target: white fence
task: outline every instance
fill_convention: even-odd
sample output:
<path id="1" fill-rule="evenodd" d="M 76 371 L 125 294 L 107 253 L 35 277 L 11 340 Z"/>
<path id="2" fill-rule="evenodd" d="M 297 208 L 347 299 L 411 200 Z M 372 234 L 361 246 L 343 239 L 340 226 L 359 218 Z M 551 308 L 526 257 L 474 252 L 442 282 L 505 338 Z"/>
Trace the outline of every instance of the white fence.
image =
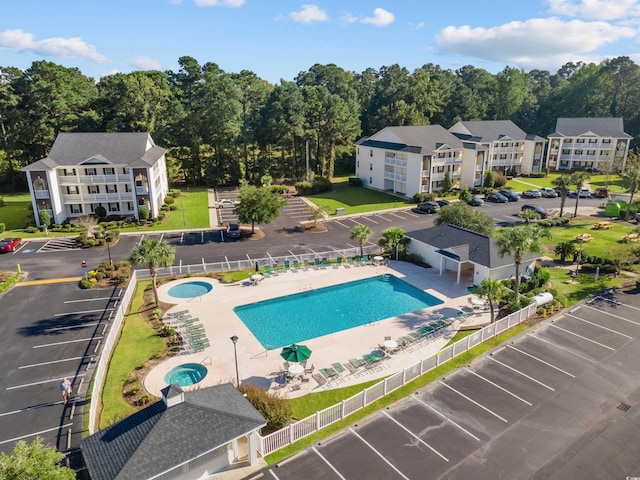
<path id="1" fill-rule="evenodd" d="M 339 403 L 318 412 L 264 437 L 259 437 L 259 450 L 261 455 L 265 456 L 325 427 L 334 423 L 363 408 L 382 397 L 460 354 L 524 321 L 535 313 L 537 308 L 534 303 L 524 308 L 487 326 L 468 336 L 448 346 L 434 355 L 415 364 L 382 380 L 378 383 Z"/>
<path id="2" fill-rule="evenodd" d="M 111 357 L 114 348 L 122 326 L 124 318 L 138 281 L 136 271 L 133 271 L 129 284 L 125 291 L 115 312 L 112 325 L 108 335 L 103 345 L 102 351 L 95 372 L 93 387 L 91 394 L 89 421 L 89 433 L 92 434 L 96 431 L 97 409 L 100 403 L 102 390 L 104 381 Z"/>

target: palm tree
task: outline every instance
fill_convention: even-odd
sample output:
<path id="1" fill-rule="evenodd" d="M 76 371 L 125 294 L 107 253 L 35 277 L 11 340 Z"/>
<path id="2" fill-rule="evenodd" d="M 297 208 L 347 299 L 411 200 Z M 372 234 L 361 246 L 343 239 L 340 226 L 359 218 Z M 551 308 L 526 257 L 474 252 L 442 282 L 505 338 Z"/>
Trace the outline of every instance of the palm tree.
<path id="1" fill-rule="evenodd" d="M 529 224 L 532 220 L 536 220 L 540 219 L 540 216 L 536 211 L 527 209 L 520 212 L 519 216 L 525 220 L 525 224 Z"/>
<path id="2" fill-rule="evenodd" d="M 640 184 L 640 171 L 637 167 L 633 167 L 626 170 L 621 176 L 624 184 L 628 189 L 630 193 L 630 197 L 625 214 L 625 220 L 629 219 L 630 212 L 633 201 L 634 194 L 635 194 Z"/>
<path id="3" fill-rule="evenodd" d="M 408 239 L 404 238 L 405 231 L 398 227 L 390 227 L 382 232 L 382 237 L 377 244 L 386 250 L 394 251 L 395 249 L 396 255 L 396 260 L 398 260 L 398 247 L 406 244 Z"/>
<path id="4" fill-rule="evenodd" d="M 359 241 L 360 253 L 361 257 L 364 255 L 363 246 L 368 240 L 372 234 L 371 230 L 368 226 L 364 225 L 355 225 L 351 230 L 350 239 Z"/>
<path id="5" fill-rule="evenodd" d="M 571 184 L 576 184 L 576 200 L 575 204 L 574 217 L 578 216 L 577 215 L 578 207 L 580 196 L 581 189 L 583 188 L 585 182 L 590 178 L 589 174 L 585 172 L 580 171 L 578 172 L 574 172 L 571 176 Z"/>
<path id="6" fill-rule="evenodd" d="M 502 282 L 496 279 L 486 278 L 474 289 L 474 293 L 482 298 L 486 299 L 489 302 L 491 314 L 491 324 L 495 321 L 495 304 L 499 303 L 503 299 L 508 295 L 508 289 L 504 286 Z"/>
<path id="7" fill-rule="evenodd" d="M 130 260 L 133 264 L 140 265 L 145 265 L 149 268 L 152 279 L 154 297 L 156 306 L 159 304 L 156 281 L 159 267 L 167 267 L 172 264 L 175 257 L 175 249 L 169 245 L 166 241 L 162 240 L 148 239 L 143 239 L 132 251 L 130 255 Z"/>
<path id="8" fill-rule="evenodd" d="M 525 225 L 527 226 L 508 228 L 502 231 L 502 235 L 497 241 L 498 251 L 501 256 L 508 254 L 512 256 L 515 264 L 515 277 L 514 288 L 516 301 L 519 297 L 520 273 L 521 264 L 525 256 L 529 253 L 540 254 L 544 250 L 539 240 L 543 237 L 552 238 L 548 230 L 537 225 Z"/>
<path id="9" fill-rule="evenodd" d="M 567 257 L 574 255 L 576 252 L 575 243 L 572 241 L 565 241 L 557 244 L 554 249 L 554 253 L 560 257 L 560 261 L 563 263 L 565 262 Z"/>
<path id="10" fill-rule="evenodd" d="M 569 192 L 569 188 L 571 184 L 571 176 L 564 174 L 553 179 L 552 182 L 553 186 L 557 188 L 560 192 L 561 203 L 560 210 L 560 217 L 562 217 L 565 204 L 567 196 Z"/>

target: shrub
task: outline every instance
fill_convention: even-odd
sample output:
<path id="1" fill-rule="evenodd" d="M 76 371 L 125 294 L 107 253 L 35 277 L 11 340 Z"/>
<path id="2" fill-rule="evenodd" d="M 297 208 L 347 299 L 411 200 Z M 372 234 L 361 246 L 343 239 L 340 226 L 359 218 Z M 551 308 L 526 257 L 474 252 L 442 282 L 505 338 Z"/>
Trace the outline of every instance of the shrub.
<path id="1" fill-rule="evenodd" d="M 88 280 L 83 278 L 84 279 L 81 279 L 79 283 L 79 287 L 82 289 L 88 289 L 92 288 L 93 284 L 92 282 Z"/>
<path id="2" fill-rule="evenodd" d="M 350 186 L 357 187 L 361 187 L 363 186 L 363 182 L 361 178 L 355 177 L 349 177 L 348 181 Z M 418 203 L 420 202 L 415 202 Z"/>
<path id="3" fill-rule="evenodd" d="M 286 185 L 270 185 L 269 188 L 272 193 L 277 194 L 282 194 L 280 195 L 287 194 L 289 191 L 289 187 Z"/>
<path id="4" fill-rule="evenodd" d="M 179 197 L 181 194 L 181 190 L 177 189 L 171 189 L 169 193 L 169 195 L 175 198 Z"/>
<path id="5" fill-rule="evenodd" d="M 120 273 L 115 278 L 115 280 L 118 285 L 122 284 L 126 282 L 128 277 L 127 276 L 126 274 Z"/>
<path id="6" fill-rule="evenodd" d="M 102 272 L 96 272 L 95 277 L 96 281 L 100 281 L 104 279 L 104 273 Z"/>
<path id="7" fill-rule="evenodd" d="M 0 207 L 2 207 L 6 206 L 6 202 L 5 202 L 4 198 L 0 197 Z"/>
<path id="8" fill-rule="evenodd" d="M 500 174 L 495 177 L 494 182 L 494 188 L 500 188 L 507 184 L 507 177 L 504 175 Z"/>
<path id="9" fill-rule="evenodd" d="M 33 226 L 30 226 L 25 229 L 26 233 L 37 233 L 39 231 L 37 227 Z"/>
<path id="10" fill-rule="evenodd" d="M 426 195 L 420 192 L 416 192 L 413 196 L 413 202 L 417 204 L 420 203 L 424 202 L 426 201 L 425 196 Z"/>
<path id="11" fill-rule="evenodd" d="M 164 200 L 164 202 L 166 205 L 170 205 L 175 203 L 175 198 L 169 195 L 167 195 Z"/>
<path id="12" fill-rule="evenodd" d="M 39 216 L 40 224 L 43 225 L 50 225 L 51 221 L 51 219 L 49 213 L 45 210 L 40 210 L 39 212 Z"/>
<path id="13" fill-rule="evenodd" d="M 95 209 L 95 213 L 98 218 L 102 219 L 106 218 L 107 214 L 107 212 L 106 208 L 100 205 L 101 206 L 96 207 Z"/>
<path id="14" fill-rule="evenodd" d="M 169 210 L 172 211 L 176 211 L 178 208 L 178 206 L 174 204 L 170 205 L 169 206 Z"/>
<path id="15" fill-rule="evenodd" d="M 310 182 L 298 182 L 294 185 L 296 189 L 299 194 L 304 195 L 311 194 L 313 186 Z"/>
<path id="16" fill-rule="evenodd" d="M 245 394 L 247 399 L 262 415 L 267 421 L 267 427 L 271 429 L 281 429 L 289 423 L 292 415 L 291 407 L 288 400 L 282 397 L 277 392 L 270 392 L 262 390 L 258 385 L 252 383 L 248 385 L 241 385 L 238 389 L 241 393 Z"/>
<path id="17" fill-rule="evenodd" d="M 149 209 L 143 206 L 141 207 L 139 207 L 139 216 L 140 220 L 144 220 L 145 221 L 149 219 Z"/>
<path id="18" fill-rule="evenodd" d="M 160 211 L 167 211 L 169 209 L 169 205 L 165 204 L 160 207 Z"/>
<path id="19" fill-rule="evenodd" d="M 3 233 L 6 229 L 6 224 L 4 223 L 0 223 L 0 233 Z"/>

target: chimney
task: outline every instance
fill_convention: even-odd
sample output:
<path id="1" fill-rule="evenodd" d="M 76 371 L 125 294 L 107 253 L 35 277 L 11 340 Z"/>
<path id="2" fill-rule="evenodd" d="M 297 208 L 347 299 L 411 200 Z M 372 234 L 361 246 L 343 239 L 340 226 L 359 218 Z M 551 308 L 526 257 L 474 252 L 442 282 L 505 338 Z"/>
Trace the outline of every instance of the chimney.
<path id="1" fill-rule="evenodd" d="M 162 395 L 162 399 L 165 404 L 168 409 L 173 406 L 184 402 L 184 392 L 180 386 L 176 384 L 172 384 L 161 390 Z"/>

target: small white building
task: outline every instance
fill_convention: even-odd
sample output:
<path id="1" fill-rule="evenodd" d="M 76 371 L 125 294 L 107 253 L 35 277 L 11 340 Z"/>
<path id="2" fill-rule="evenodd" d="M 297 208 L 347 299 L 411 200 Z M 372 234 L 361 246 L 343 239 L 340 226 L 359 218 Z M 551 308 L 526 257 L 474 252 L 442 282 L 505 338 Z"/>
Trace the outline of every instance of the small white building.
<path id="1" fill-rule="evenodd" d="M 439 271 L 441 275 L 447 271 L 456 272 L 457 283 L 464 281 L 477 286 L 486 278 L 501 280 L 509 279 L 515 277 L 515 264 L 513 259 L 510 255 L 500 256 L 496 238 L 486 236 L 452 225 L 441 225 L 435 227 L 409 232 L 404 235 L 412 240 L 408 245 L 408 252 L 418 256 L 426 263 Z M 528 255 L 520 266 L 520 275 L 532 275 L 537 257 Z"/>
<path id="2" fill-rule="evenodd" d="M 36 223 L 40 226 L 39 213 L 42 209 L 47 211 L 53 223 L 60 224 L 68 219 L 93 214 L 99 206 L 104 207 L 108 215 L 132 216 L 139 218 L 139 207 L 147 207 L 151 218 L 158 216 L 168 191 L 167 169 L 164 149 L 155 145 L 149 133 L 59 133 L 47 157 L 22 168 L 26 172 Z"/>
<path id="3" fill-rule="evenodd" d="M 617 172 L 624 171 L 630 143 L 632 136 L 624 132 L 624 123 L 623 118 L 558 118 L 554 131 L 548 135 L 549 147 L 547 154 L 547 164 L 550 170 L 569 171 L 581 170 L 607 172 Z"/>

